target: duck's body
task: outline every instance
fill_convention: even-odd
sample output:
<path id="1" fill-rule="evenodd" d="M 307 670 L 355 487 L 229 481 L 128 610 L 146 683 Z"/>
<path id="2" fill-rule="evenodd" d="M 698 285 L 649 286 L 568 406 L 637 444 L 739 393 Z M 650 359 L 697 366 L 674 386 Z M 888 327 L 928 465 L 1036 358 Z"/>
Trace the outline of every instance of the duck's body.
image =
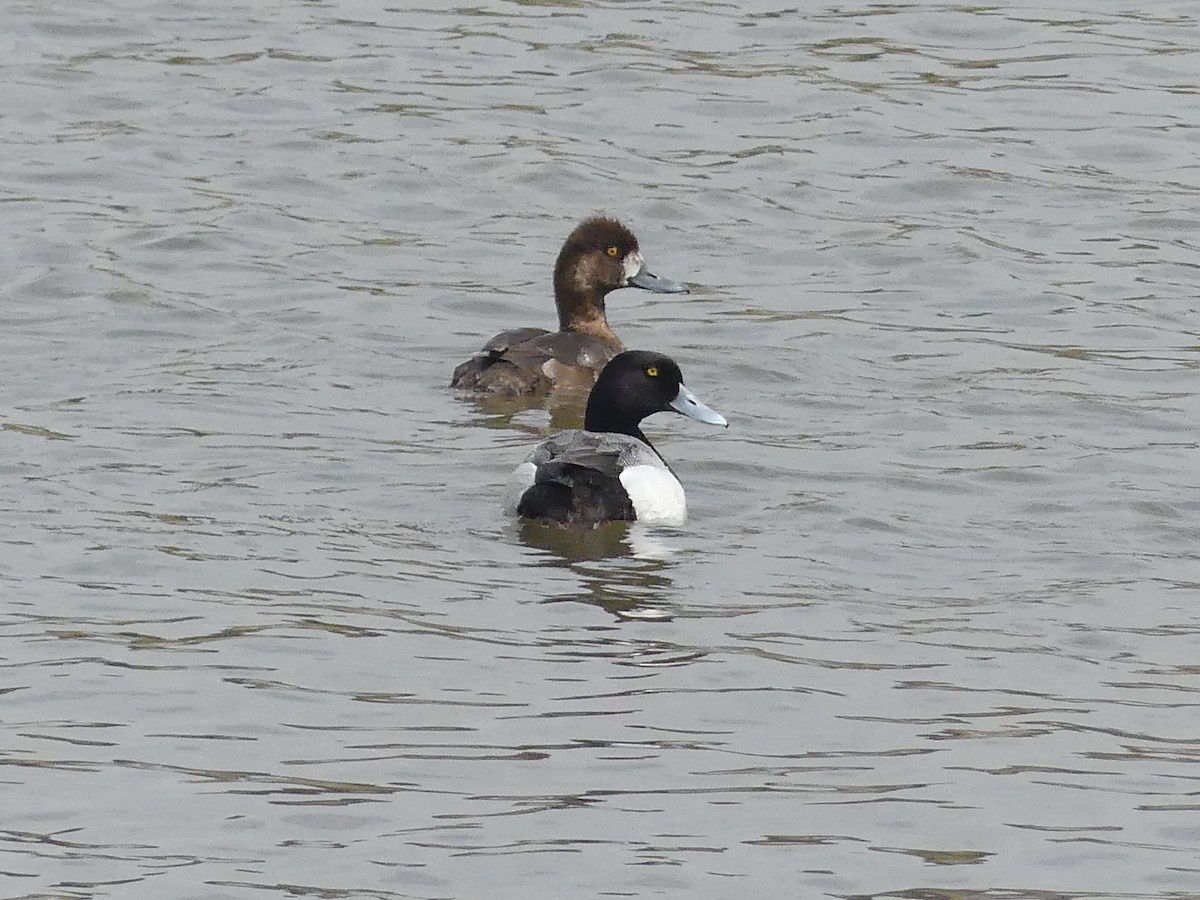
<path id="1" fill-rule="evenodd" d="M 540 444 L 514 474 L 521 496 L 516 509 L 521 516 L 573 526 L 590 527 L 605 521 L 636 520 L 681 525 L 686 519 L 686 500 L 682 486 L 672 471 L 646 442 L 626 435 L 582 431 L 563 432 Z"/>
<path id="2" fill-rule="evenodd" d="M 664 355 L 642 351 L 627 351 L 614 358 L 601 374 L 589 398 L 584 430 L 565 431 L 542 442 L 514 472 L 515 508 L 520 517 L 575 527 L 593 527 L 606 521 L 633 520 L 663 524 L 682 524 L 686 518 L 686 498 L 679 480 L 640 430 L 640 421 L 655 412 L 672 410 L 710 424 L 727 425 L 725 419 L 699 401 L 684 385 L 677 365 Z"/>
<path id="3" fill-rule="evenodd" d="M 479 354 L 456 368 L 451 386 L 496 395 L 513 396 L 542 393 L 559 386 L 580 388 L 580 398 L 594 382 L 599 372 L 621 349 L 620 343 L 612 344 L 589 335 L 566 331 L 552 332 L 536 328 L 520 328 L 504 332 L 491 339 Z"/>
<path id="4" fill-rule="evenodd" d="M 560 329 L 555 332 L 530 327 L 508 330 L 491 338 L 478 354 L 455 369 L 451 386 L 481 392 L 515 395 L 545 391 L 560 383 L 592 384 L 603 367 L 624 348 L 606 320 L 605 297 L 611 290 L 630 286 L 661 293 L 686 292 L 684 285 L 647 273 L 635 236 L 617 221 L 607 218 L 590 218 L 579 225 L 564 242 L 555 266 L 554 289 Z"/>

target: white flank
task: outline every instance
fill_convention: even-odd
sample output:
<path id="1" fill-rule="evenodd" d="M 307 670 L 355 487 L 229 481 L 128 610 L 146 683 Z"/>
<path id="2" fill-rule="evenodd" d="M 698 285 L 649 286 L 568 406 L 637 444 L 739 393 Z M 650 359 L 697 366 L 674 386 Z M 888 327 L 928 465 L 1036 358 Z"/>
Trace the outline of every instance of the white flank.
<path id="1" fill-rule="evenodd" d="M 658 524 L 681 525 L 686 521 L 686 501 L 682 485 L 669 470 L 660 466 L 648 465 L 634 465 L 621 472 L 619 478 L 630 498 L 638 521 Z"/>

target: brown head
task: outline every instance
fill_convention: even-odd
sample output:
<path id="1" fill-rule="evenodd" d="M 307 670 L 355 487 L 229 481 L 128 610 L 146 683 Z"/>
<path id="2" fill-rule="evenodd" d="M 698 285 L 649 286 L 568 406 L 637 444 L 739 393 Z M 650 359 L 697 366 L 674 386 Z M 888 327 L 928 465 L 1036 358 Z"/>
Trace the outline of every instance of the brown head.
<path id="1" fill-rule="evenodd" d="M 560 330 L 589 334 L 619 349 L 622 345 L 608 325 L 605 312 L 605 297 L 612 290 L 629 286 L 664 293 L 687 292 L 683 285 L 653 275 L 646 271 L 636 237 L 618 221 L 603 217 L 593 217 L 582 222 L 566 239 L 556 262 L 554 277 L 555 300 L 558 309 Z"/>

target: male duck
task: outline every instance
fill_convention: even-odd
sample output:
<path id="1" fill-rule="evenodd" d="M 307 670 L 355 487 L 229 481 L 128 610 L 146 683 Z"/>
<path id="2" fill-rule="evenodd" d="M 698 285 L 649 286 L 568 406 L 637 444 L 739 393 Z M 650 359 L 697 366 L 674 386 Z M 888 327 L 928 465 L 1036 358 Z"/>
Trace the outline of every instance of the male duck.
<path id="1" fill-rule="evenodd" d="M 584 430 L 565 431 L 542 442 L 513 473 L 516 513 L 523 518 L 578 527 L 593 527 L 605 521 L 628 520 L 681 525 L 686 517 L 686 501 L 681 483 L 638 427 L 643 419 L 657 412 L 672 410 L 709 424 L 728 426 L 725 418 L 699 401 L 683 383 L 679 366 L 666 355 L 645 351 L 626 351 L 616 356 L 601 372 L 587 402 Z"/>
<path id="2" fill-rule="evenodd" d="M 567 238 L 557 258 L 554 274 L 554 292 L 559 321 L 558 332 L 532 327 L 509 330 L 493 337 L 476 356 L 455 368 L 451 386 L 489 393 L 516 395 L 546 390 L 560 382 L 590 386 L 603 366 L 624 348 L 607 323 L 604 298 L 612 290 L 631 286 L 659 293 L 686 293 L 685 285 L 648 273 L 635 236 L 617 220 L 595 216 L 582 222 Z"/>

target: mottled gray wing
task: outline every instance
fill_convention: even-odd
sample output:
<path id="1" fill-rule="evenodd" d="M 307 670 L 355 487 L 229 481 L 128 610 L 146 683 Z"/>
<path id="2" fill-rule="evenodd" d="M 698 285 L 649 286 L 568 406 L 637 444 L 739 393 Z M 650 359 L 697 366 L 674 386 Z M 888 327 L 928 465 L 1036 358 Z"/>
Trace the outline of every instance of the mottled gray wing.
<path id="1" fill-rule="evenodd" d="M 636 519 L 636 511 L 620 477 L 628 459 L 639 455 L 639 446 L 654 455 L 643 443 L 623 435 L 601 434 L 571 430 L 557 435 L 538 446 L 525 466 L 534 470 L 534 482 L 520 496 L 516 508 L 518 515 L 525 518 L 577 527 L 593 527 L 602 522 Z"/>
<path id="2" fill-rule="evenodd" d="M 647 465 L 664 468 L 663 462 L 650 447 L 638 439 L 623 434 L 599 433 L 575 430 L 560 433 L 544 441 L 534 449 L 528 460 L 538 466 L 551 462 L 567 462 L 593 469 L 615 477 L 625 468 L 640 465 Z"/>
<path id="3" fill-rule="evenodd" d="M 539 476 L 546 469 L 553 469 L 555 463 L 559 466 L 567 465 L 591 470 L 609 478 L 618 479 L 622 468 L 618 452 L 578 452 L 558 457 L 539 467 Z"/>

